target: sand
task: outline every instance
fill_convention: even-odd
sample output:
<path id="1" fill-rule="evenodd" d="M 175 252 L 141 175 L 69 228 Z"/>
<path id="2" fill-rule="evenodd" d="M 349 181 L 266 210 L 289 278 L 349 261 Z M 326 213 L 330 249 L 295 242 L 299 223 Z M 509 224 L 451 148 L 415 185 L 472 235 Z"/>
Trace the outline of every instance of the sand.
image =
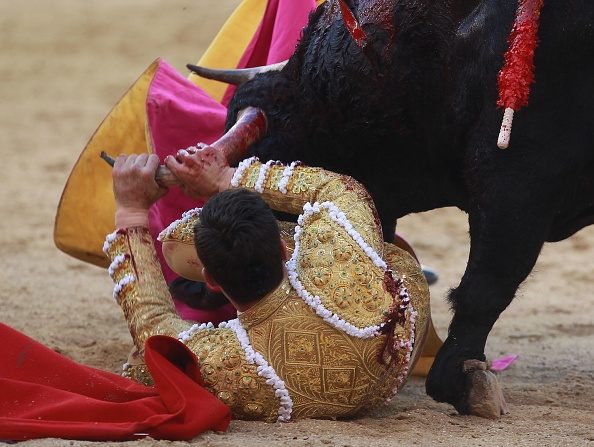
<path id="1" fill-rule="evenodd" d="M 112 284 L 105 271 L 64 255 L 54 247 L 52 236 L 54 215 L 66 177 L 90 135 L 122 93 L 153 59 L 162 55 L 181 71 L 186 62 L 196 61 L 238 0 L 168 0 L 87 1 L 65 0 L 0 1 L 0 44 L 2 48 L 0 67 L 0 147 L 3 169 L 0 193 L 0 252 L 3 258 L 0 279 L 0 320 L 79 362 L 115 372 L 120 370 L 131 344 L 122 314 L 111 298 Z M 511 413 L 495 421 L 457 415 L 451 406 L 436 403 L 425 395 L 423 380 L 411 379 L 394 403 L 368 417 L 346 422 L 310 420 L 286 424 L 270 424 L 234 421 L 226 434 L 206 433 L 192 441 L 192 446 L 285 445 L 298 446 L 485 445 L 594 446 L 594 228 L 589 228 L 561 243 L 546 246 L 531 276 L 493 330 L 486 349 L 489 357 L 513 353 L 520 355 L 518 361 L 500 376 Z M 400 230 L 413 244 L 423 262 L 437 268 L 442 279 L 431 289 L 434 319 L 441 335 L 445 333 L 450 316 L 445 298 L 448 289 L 457 285 L 466 264 L 468 245 L 466 216 L 458 210 L 447 209 L 408 217 L 401 222 Z M 47 446 L 91 444 L 86 442 L 49 439 L 24 443 Z M 186 445 L 146 439 L 132 445 Z"/>

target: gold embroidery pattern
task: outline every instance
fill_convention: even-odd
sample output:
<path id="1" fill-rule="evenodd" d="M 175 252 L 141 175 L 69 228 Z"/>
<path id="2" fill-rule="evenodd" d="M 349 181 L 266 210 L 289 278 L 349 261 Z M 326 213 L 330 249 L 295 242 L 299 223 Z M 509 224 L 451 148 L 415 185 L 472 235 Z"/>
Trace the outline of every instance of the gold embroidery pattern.
<path id="1" fill-rule="evenodd" d="M 178 317 L 158 262 L 150 234 L 147 229 L 139 227 L 129 229 L 118 235 L 110 247 L 109 254 L 112 260 L 119 254 L 127 255 L 130 259 L 114 270 L 113 278 L 116 283 L 127 274 L 132 274 L 136 280 L 124 286 L 119 295 L 118 300 L 128 323 L 129 329 L 135 344 L 140 352 L 144 352 L 144 343 L 150 336 L 161 334 L 175 337 L 189 325 Z M 133 265 L 142 266 L 141 270 L 134 269 Z"/>
<path id="2" fill-rule="evenodd" d="M 314 313 L 312 309 L 299 298 L 294 290 L 287 290 L 285 282 L 256 305 L 260 308 L 253 308 L 240 316 L 254 349 L 261 353 L 284 381 L 293 401 L 293 418 L 318 417 L 349 417 L 374 408 L 392 396 L 396 386 L 400 387 L 399 376 L 406 364 L 406 350 L 399 349 L 394 359 L 386 358 L 385 364 L 378 362 L 386 341 L 385 334 L 368 340 L 352 337 L 332 327 Z M 416 339 L 420 340 L 427 327 L 429 294 L 426 283 L 418 265 L 408 254 L 390 244 L 386 244 L 387 262 L 397 274 L 403 276 L 417 310 Z M 370 306 L 376 312 L 384 313 L 390 305 L 369 295 Z M 395 326 L 395 339 L 407 339 L 410 332 L 410 320 L 404 327 Z M 421 343 L 416 342 L 413 353 L 414 359 L 420 354 Z M 366 268 L 371 263 L 366 260 Z"/>
<path id="3" fill-rule="evenodd" d="M 147 366 L 144 364 L 138 364 L 130 366 L 122 375 L 137 382 L 147 386 L 153 386 L 154 383 Z"/>
<path id="4" fill-rule="evenodd" d="M 199 220 L 199 214 L 193 214 L 185 219 L 184 219 L 177 223 L 174 228 L 170 231 L 166 233 L 162 233 L 161 242 L 170 242 L 170 241 L 194 245 L 194 228 L 196 224 Z"/>
<path id="5" fill-rule="evenodd" d="M 216 328 L 199 331 L 187 342 L 187 346 L 199 356 L 201 372 L 206 388 L 220 399 L 232 409 L 234 417 L 245 420 L 262 420 L 273 422 L 278 419 L 279 400 L 275 395 L 273 387 L 266 384 L 264 379 L 257 374 L 256 365 L 248 363 L 242 348 L 233 331 L 229 329 Z"/>
<path id="6" fill-rule="evenodd" d="M 285 331 L 284 343 L 287 347 L 285 359 L 285 362 L 290 363 L 299 363 L 320 365 L 320 360 L 319 345 L 318 334 L 314 332 L 307 333 L 291 331 Z"/>
<path id="7" fill-rule="evenodd" d="M 349 216 L 351 223 L 372 248 L 382 255 L 383 245 L 383 238 L 379 226 L 375 224 L 374 206 L 368 193 L 362 186 L 351 178 L 323 170 L 319 168 L 300 166 L 295 167 L 287 185 L 287 194 L 281 193 L 278 188 L 285 167 L 281 165 L 271 165 L 268 171 L 263 197 L 270 207 L 274 209 L 297 215 L 303 213 L 303 206 L 306 202 L 325 201 L 331 201 Z M 258 178 L 261 162 L 255 162 L 247 168 L 239 183 L 239 187 L 253 188 Z"/>
<path id="8" fill-rule="evenodd" d="M 302 207 L 306 201 L 316 201 L 315 194 L 318 188 L 332 178 L 337 177 L 337 175 L 328 173 L 320 168 L 300 167 L 296 167 L 288 183 L 287 188 L 288 193 L 284 194 L 279 191 L 278 186 L 282 177 L 285 167 L 282 165 L 271 165 L 267 174 L 267 179 L 264 185 L 265 189 L 262 195 L 271 208 L 298 215 L 303 211 Z M 253 188 L 257 180 L 261 166 L 261 162 L 256 162 L 247 169 L 239 183 L 239 187 Z"/>
<path id="9" fill-rule="evenodd" d="M 379 228 L 374 225 L 369 225 L 369 222 L 373 222 L 374 218 L 371 208 L 365 204 L 365 199 L 354 191 L 351 194 L 343 195 L 336 198 L 333 202 L 339 209 L 349 216 L 349 220 L 366 242 L 382 257 L 383 247 L 383 236 Z"/>
<path id="10" fill-rule="evenodd" d="M 281 238 L 287 249 L 287 253 L 289 259 L 292 255 L 295 247 L 294 235 L 296 223 L 290 222 L 278 221 L 280 233 Z"/>
<path id="11" fill-rule="evenodd" d="M 293 291 L 289 283 L 285 278 L 281 283 L 269 296 L 275 296 L 271 299 L 263 298 L 247 310 L 241 314 L 240 319 L 246 331 L 251 327 L 269 318 L 293 293 Z"/>
<path id="12" fill-rule="evenodd" d="M 356 415 L 364 406 L 383 398 L 369 394 L 378 384 L 383 390 L 388 375 L 393 368 L 382 365 L 377 361 L 377 355 L 384 340 L 384 336 L 365 340 L 351 337 L 327 324 L 312 311 L 300 298 L 293 296 L 287 300 L 268 318 L 256 324 L 249 324 L 248 334 L 253 347 L 264 355 L 283 380 L 293 400 L 293 418 L 316 417 L 335 417 Z M 389 394 L 390 389 L 384 389 L 383 395 Z M 244 322 L 244 313 L 240 317 Z M 265 299 L 276 299 L 270 296 Z"/>
<path id="13" fill-rule="evenodd" d="M 293 174 L 293 178 L 289 182 L 290 187 L 290 191 L 294 194 L 300 194 L 308 192 L 312 190 L 315 182 L 312 178 L 312 173 L 308 171 L 302 170 L 298 170 Z"/>
<path id="14" fill-rule="evenodd" d="M 249 167 L 244 175 L 244 179 L 239 184 L 247 188 L 254 188 L 258 178 L 260 169 L 263 164 L 259 162 L 256 162 Z"/>
<path id="15" fill-rule="evenodd" d="M 269 169 L 269 173 L 266 180 L 265 184 L 265 188 L 266 188 L 272 191 L 279 191 L 279 184 L 281 179 L 283 175 L 283 169 L 276 168 L 278 169 Z"/>
<path id="16" fill-rule="evenodd" d="M 119 233 L 111 244 L 108 251 L 108 255 L 112 261 L 117 257 L 121 255 L 125 256 L 124 260 L 118 264 L 118 265 L 112 272 L 111 276 L 114 283 L 115 284 L 119 283 L 126 275 L 131 275 L 136 276 L 131 262 L 131 256 L 127 242 L 125 233 Z M 118 297 L 123 296 L 123 290 Z M 119 297 L 117 302 L 122 299 Z"/>
<path id="17" fill-rule="evenodd" d="M 383 310 L 391 305 L 393 298 L 383 287 L 384 271 L 373 264 L 369 258 L 361 248 L 341 226 L 330 220 L 327 210 L 323 210 L 319 213 L 310 216 L 300 235 L 300 250 L 297 267 L 300 280 L 308 292 L 315 296 L 319 296 L 324 307 L 334 313 L 338 314 L 346 321 L 360 328 L 377 325 L 384 320 Z"/>

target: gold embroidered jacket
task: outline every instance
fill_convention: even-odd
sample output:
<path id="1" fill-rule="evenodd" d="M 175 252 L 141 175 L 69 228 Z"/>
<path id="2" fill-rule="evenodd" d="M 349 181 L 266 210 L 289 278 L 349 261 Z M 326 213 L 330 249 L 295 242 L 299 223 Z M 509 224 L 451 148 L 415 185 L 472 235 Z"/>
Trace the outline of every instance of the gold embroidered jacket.
<path id="1" fill-rule="evenodd" d="M 123 309 L 133 340 L 142 354 L 145 339 L 156 334 L 166 334 L 184 341 L 198 357 L 206 387 L 232 408 L 235 418 L 270 421 L 309 417 L 344 417 L 356 415 L 391 398 L 404 383 L 421 348 L 429 314 L 429 293 L 422 271 L 409 254 L 383 241 L 381 229 L 372 200 L 366 190 L 353 179 L 317 168 L 286 166 L 249 159 L 241 163 L 232 181 L 233 186 L 257 189 L 273 209 L 301 215 L 292 242 L 287 236 L 292 230 L 282 230 L 283 237 L 289 244 L 291 257 L 287 264 L 287 275 L 277 288 L 236 319 L 216 327 L 182 321 L 176 312 L 158 263 L 150 235 L 144 227 L 119 230 L 108 236 L 105 249 L 112 261 L 109 271 L 115 284 L 114 297 Z M 172 224 L 162 235 L 163 242 L 191 243 L 193 226 L 198 216 L 197 211 Z"/>

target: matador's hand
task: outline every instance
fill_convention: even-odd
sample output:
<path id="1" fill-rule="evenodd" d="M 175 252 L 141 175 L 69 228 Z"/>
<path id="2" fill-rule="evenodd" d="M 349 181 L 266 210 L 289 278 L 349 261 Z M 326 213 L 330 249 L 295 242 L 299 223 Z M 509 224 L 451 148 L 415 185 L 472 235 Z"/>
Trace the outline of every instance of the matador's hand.
<path id="1" fill-rule="evenodd" d="M 182 184 L 181 188 L 187 196 L 195 198 L 209 198 L 219 192 L 228 188 L 235 169 L 230 167 L 223 153 L 210 146 L 200 144 L 197 149 L 192 148 L 179 150 L 175 157 L 171 156 L 166 157 L 165 162 L 166 165 Z"/>
<path id="2" fill-rule="evenodd" d="M 158 156 L 154 154 L 144 154 L 138 155 L 134 154 L 129 156 L 121 155 L 116 159 L 112 172 L 114 196 L 116 201 L 116 207 L 120 209 L 124 208 L 147 209 L 168 191 L 167 189 L 159 186 L 155 180 L 155 173 L 159 165 L 160 160 Z"/>

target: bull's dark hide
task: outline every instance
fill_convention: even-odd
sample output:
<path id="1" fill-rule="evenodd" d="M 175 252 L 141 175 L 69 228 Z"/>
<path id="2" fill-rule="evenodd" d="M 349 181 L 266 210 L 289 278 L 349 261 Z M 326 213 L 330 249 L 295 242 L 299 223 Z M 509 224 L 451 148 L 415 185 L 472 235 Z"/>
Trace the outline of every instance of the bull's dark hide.
<path id="1" fill-rule="evenodd" d="M 465 359 L 484 359 L 484 344 L 492 327 L 534 265 L 544 241 L 561 240 L 594 221 L 594 4 L 593 0 L 545 0 L 540 23 L 540 44 L 536 53 L 536 80 L 528 106 L 516 114 L 510 148 L 504 152 L 495 146 L 503 112 L 496 108 L 497 81 L 517 5 L 517 0 L 448 1 L 410 0 L 353 0 L 349 4 L 369 38 L 368 46 L 360 49 L 345 28 L 335 0 L 331 0 L 314 12 L 295 52 L 283 72 L 263 74 L 239 88 L 229 108 L 229 124 L 234 122 L 238 110 L 249 105 L 261 107 L 269 119 L 269 134 L 250 151 L 264 159 L 301 160 L 352 175 L 364 183 L 373 194 L 388 240 L 393 233 L 393 221 L 406 214 L 452 205 L 468 212 L 471 238 L 470 259 L 460 284 L 450 295 L 454 313 L 448 337 L 427 380 L 427 390 L 435 399 L 452 403 L 461 412 L 468 412 L 466 379 L 461 366 Z"/>

